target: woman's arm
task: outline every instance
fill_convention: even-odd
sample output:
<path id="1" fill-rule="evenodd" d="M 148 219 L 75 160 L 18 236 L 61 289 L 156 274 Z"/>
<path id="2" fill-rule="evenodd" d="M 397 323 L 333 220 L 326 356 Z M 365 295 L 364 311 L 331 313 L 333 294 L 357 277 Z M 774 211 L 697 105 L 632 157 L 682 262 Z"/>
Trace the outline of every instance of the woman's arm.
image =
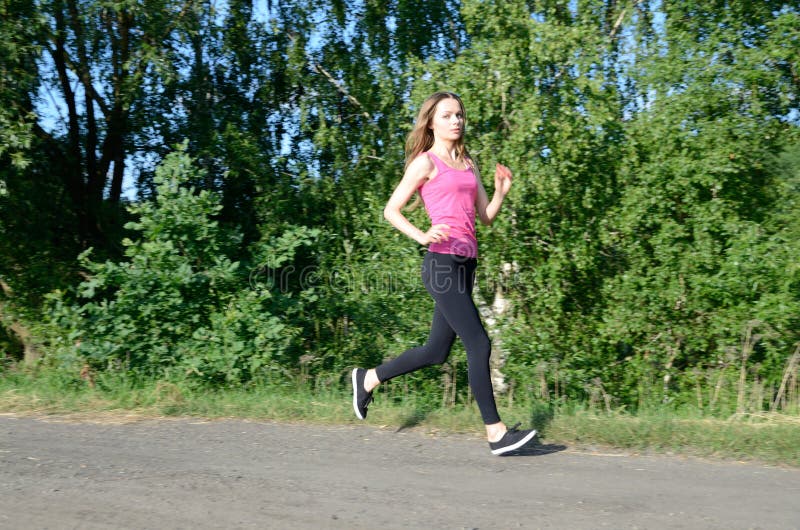
<path id="1" fill-rule="evenodd" d="M 512 178 L 512 173 L 507 167 L 497 162 L 495 174 L 495 190 L 491 201 L 489 201 L 488 196 L 482 184 L 479 171 L 473 163 L 473 170 L 475 173 L 478 185 L 478 191 L 476 199 L 476 212 L 481 222 L 485 225 L 491 225 L 499 212 L 505 197 L 510 190 Z"/>
<path id="2" fill-rule="evenodd" d="M 423 245 L 447 240 L 449 236 L 449 226 L 445 224 L 434 225 L 426 233 L 415 226 L 401 213 L 401 209 L 405 206 L 416 191 L 426 181 L 435 170 L 435 166 L 428 156 L 418 156 L 407 168 L 401 181 L 395 189 L 384 209 L 384 217 L 396 228 L 404 234 Z"/>

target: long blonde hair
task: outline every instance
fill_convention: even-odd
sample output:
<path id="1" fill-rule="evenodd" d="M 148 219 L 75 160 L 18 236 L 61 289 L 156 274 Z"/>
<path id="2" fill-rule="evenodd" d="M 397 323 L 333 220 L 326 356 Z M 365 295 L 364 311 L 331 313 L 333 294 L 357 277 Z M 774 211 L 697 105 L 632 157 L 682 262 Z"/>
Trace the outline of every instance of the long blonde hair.
<path id="1" fill-rule="evenodd" d="M 428 97 L 423 103 L 419 111 L 413 128 L 407 137 L 405 147 L 405 169 L 421 153 L 430 149 L 434 142 L 434 136 L 430 126 L 438 103 L 444 99 L 455 99 L 459 104 L 466 124 L 466 115 L 464 106 L 460 97 L 455 93 L 443 91 L 439 91 Z M 456 144 L 456 159 L 463 159 L 468 156 L 466 148 L 464 144 L 464 135 L 462 134 Z"/>

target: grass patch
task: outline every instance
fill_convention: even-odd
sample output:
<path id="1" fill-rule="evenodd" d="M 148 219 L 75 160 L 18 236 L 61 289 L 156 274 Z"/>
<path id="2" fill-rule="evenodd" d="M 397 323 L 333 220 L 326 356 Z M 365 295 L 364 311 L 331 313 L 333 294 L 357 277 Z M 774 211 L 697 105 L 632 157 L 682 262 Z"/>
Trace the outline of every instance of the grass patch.
<path id="1" fill-rule="evenodd" d="M 680 417 L 664 413 L 633 416 L 622 414 L 598 414 L 578 411 L 567 414 L 557 414 L 547 428 L 546 437 L 563 443 L 581 446 L 596 444 L 639 451 L 672 453 L 759 461 L 800 467 L 800 418 L 776 414 L 751 416 L 734 416 L 728 419 Z"/>
<path id="2" fill-rule="evenodd" d="M 166 382 L 155 382 L 133 385 L 121 380 L 109 381 L 98 380 L 92 389 L 83 381 L 68 381 L 51 374 L 4 373 L 0 378 L 0 412 L 45 415 L 64 415 L 81 419 L 118 421 L 175 416 L 226 417 L 285 422 L 303 422 L 321 424 L 361 423 L 353 417 L 349 390 L 341 389 L 314 392 L 306 387 L 283 386 L 220 390 L 198 390 Z M 746 460 L 800 467 L 800 417 L 775 414 L 736 415 L 726 419 L 704 418 L 668 411 L 652 412 L 635 416 L 623 413 L 598 413 L 579 407 L 551 408 L 542 403 L 516 404 L 511 408 L 500 402 L 500 415 L 510 424 L 520 421 L 525 426 L 532 425 L 540 431 L 542 442 L 580 447 L 605 446 L 641 452 L 656 452 Z M 462 404 L 443 408 L 438 401 L 417 394 L 397 400 L 379 393 L 367 419 L 370 425 L 399 429 L 422 429 L 429 432 L 483 434 L 481 418 L 474 404 Z"/>

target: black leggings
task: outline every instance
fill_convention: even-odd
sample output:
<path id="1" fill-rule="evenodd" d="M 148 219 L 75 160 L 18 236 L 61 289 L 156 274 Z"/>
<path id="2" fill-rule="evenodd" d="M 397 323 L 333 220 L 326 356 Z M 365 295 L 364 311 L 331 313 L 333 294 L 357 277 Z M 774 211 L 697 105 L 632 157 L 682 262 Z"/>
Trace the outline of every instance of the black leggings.
<path id="1" fill-rule="evenodd" d="M 376 376 L 382 382 L 424 367 L 443 363 L 447 359 L 456 336 L 460 337 L 466 349 L 468 368 L 468 377 L 470 386 L 485 424 L 492 424 L 500 422 L 494 398 L 490 374 L 489 360 L 491 345 L 472 297 L 477 259 L 454 255 L 429 252 L 425 256 L 422 268 L 422 278 L 425 287 L 434 300 L 435 304 L 431 329 L 427 342 L 422 346 L 409 349 L 396 358 L 382 364 L 376 368 Z"/>

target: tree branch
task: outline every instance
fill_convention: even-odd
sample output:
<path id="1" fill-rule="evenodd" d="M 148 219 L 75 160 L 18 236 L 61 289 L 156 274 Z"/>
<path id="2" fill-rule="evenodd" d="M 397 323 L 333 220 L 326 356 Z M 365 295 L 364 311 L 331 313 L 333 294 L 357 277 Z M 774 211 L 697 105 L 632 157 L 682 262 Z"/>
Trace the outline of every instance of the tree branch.
<path id="1" fill-rule="evenodd" d="M 353 96 L 348 91 L 341 82 L 337 81 L 331 74 L 320 65 L 316 63 L 312 63 L 312 67 L 319 73 L 323 75 L 329 82 L 335 86 L 337 90 L 347 98 L 350 103 L 364 111 L 360 114 L 369 120 L 373 117 L 365 110 L 363 105 Z"/>
<path id="2" fill-rule="evenodd" d="M 616 35 L 617 32 L 625 16 L 627 8 L 623 8 L 612 29 L 609 35 L 612 40 Z M 633 4 L 632 8 L 636 8 L 643 0 L 636 0 Z"/>
<path id="3" fill-rule="evenodd" d="M 610 33 L 609 36 L 612 40 L 615 36 L 617 31 L 623 20 L 626 13 L 626 8 L 623 8 Z"/>
<path id="4" fill-rule="evenodd" d="M 102 97 L 96 90 L 92 84 L 88 84 L 88 88 L 84 83 L 84 88 L 88 89 L 92 100 L 96 102 L 101 111 L 106 118 L 109 116 L 110 112 L 109 106 Z M 72 71 L 80 78 L 81 78 L 80 70 L 74 61 L 65 52 L 65 64 Z"/>

